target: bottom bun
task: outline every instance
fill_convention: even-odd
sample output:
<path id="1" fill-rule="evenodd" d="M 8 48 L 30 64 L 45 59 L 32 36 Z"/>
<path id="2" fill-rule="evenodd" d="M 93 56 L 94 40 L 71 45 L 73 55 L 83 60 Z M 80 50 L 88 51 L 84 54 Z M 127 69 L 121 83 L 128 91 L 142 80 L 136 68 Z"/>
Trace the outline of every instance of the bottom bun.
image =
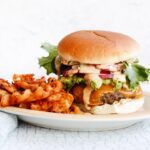
<path id="1" fill-rule="evenodd" d="M 144 97 L 137 99 L 122 99 L 118 102 L 114 102 L 114 103 L 110 105 L 111 104 L 105 104 L 101 106 L 96 106 L 92 107 L 92 108 L 90 112 L 93 114 L 112 114 L 116 113 L 119 114 L 123 114 L 135 112 L 141 108 L 143 106 L 144 102 Z"/>

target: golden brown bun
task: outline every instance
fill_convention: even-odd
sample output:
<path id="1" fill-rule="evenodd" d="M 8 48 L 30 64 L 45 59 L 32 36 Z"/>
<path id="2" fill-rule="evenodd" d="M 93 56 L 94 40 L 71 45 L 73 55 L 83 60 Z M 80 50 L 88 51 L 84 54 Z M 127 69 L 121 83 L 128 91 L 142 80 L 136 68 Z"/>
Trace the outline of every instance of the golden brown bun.
<path id="1" fill-rule="evenodd" d="M 130 59 L 131 58 L 135 58 L 138 54 L 140 47 L 136 41 L 130 37 L 126 35 L 119 33 L 111 32 L 107 31 L 87 30 L 81 30 L 83 31 L 78 31 L 70 34 L 66 36 L 59 42 L 58 47 L 58 52 L 60 56 L 69 61 L 77 61 L 81 63 L 94 64 L 111 64 Z"/>

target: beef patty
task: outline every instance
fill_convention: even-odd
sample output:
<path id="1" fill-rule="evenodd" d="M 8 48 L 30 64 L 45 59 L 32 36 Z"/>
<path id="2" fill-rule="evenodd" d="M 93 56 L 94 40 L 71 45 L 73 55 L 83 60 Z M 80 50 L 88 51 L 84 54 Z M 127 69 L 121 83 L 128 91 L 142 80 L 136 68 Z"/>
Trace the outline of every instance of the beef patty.
<path id="1" fill-rule="evenodd" d="M 125 97 L 122 93 L 118 92 L 114 92 L 116 93 L 104 93 L 100 99 L 103 103 L 112 104 L 115 102 L 113 101 L 120 101 L 120 100 L 125 98 Z"/>

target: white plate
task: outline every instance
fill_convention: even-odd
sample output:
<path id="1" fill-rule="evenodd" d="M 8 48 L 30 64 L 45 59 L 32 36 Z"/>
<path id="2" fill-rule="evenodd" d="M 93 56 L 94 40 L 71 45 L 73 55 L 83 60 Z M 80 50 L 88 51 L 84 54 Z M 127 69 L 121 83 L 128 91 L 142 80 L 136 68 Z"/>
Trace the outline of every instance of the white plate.
<path id="1" fill-rule="evenodd" d="M 137 112 L 129 114 L 124 114 L 98 115 L 92 115 L 88 114 L 82 115 L 66 114 L 62 114 L 46 112 L 36 111 L 25 109 L 20 108 L 12 107 L 1 108 L 0 110 L 9 113 L 17 115 L 19 119 L 34 125 L 47 128 L 58 129 L 62 130 L 81 131 L 97 131 L 110 130 L 124 128 L 132 125 L 145 119 L 150 118 L 150 93 L 145 93 L 145 103 L 143 109 Z"/>

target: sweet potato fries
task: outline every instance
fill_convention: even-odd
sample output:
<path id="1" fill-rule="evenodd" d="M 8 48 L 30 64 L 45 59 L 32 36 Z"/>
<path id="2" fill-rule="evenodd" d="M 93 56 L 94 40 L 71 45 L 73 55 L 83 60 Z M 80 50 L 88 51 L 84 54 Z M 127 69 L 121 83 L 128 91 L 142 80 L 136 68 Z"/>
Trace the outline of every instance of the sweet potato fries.
<path id="1" fill-rule="evenodd" d="M 45 77 L 41 77 L 40 79 L 35 79 L 33 74 L 24 74 L 20 75 L 14 74 L 13 77 L 13 82 L 11 83 L 3 79 L 0 79 L 0 107 L 13 106 L 30 109 L 35 110 L 47 111 L 51 112 L 64 113 L 79 113 L 80 111 L 77 106 L 73 104 L 74 99 L 72 95 L 69 93 L 63 90 L 63 85 L 59 80 L 52 78 L 48 78 L 46 81 Z"/>

